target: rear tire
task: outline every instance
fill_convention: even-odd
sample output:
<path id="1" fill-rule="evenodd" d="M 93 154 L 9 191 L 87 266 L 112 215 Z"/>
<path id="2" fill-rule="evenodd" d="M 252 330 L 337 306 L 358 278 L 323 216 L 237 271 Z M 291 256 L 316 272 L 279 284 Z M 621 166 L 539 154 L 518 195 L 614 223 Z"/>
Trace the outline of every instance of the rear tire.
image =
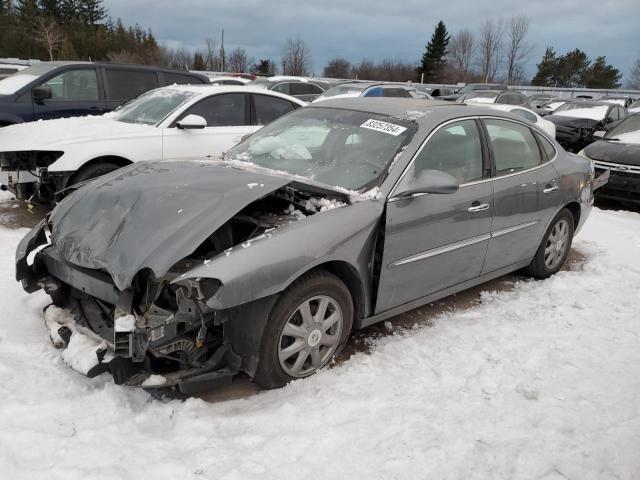
<path id="1" fill-rule="evenodd" d="M 572 214 L 569 210 L 565 208 L 558 213 L 551 223 L 541 242 L 536 254 L 526 270 L 529 275 L 539 279 L 545 279 L 558 272 L 564 264 L 569 253 L 571 247 L 574 231 L 574 219 Z"/>
<path id="2" fill-rule="evenodd" d="M 318 271 L 307 273 L 287 288 L 270 313 L 262 338 L 258 368 L 254 379 L 259 386 L 269 389 L 282 387 L 292 380 L 309 376 L 325 366 L 342 350 L 348 339 L 352 328 L 354 311 L 353 303 L 349 290 L 339 278 L 329 272 Z"/>

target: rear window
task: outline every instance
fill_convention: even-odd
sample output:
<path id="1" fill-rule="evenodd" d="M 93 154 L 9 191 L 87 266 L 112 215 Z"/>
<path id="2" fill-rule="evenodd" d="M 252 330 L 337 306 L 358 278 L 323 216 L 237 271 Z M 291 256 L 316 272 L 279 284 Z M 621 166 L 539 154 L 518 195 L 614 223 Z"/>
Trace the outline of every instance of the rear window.
<path id="1" fill-rule="evenodd" d="M 157 74 L 155 71 L 146 71 L 106 69 L 107 85 L 107 97 L 111 100 L 129 100 L 137 97 L 142 94 L 159 86 Z"/>

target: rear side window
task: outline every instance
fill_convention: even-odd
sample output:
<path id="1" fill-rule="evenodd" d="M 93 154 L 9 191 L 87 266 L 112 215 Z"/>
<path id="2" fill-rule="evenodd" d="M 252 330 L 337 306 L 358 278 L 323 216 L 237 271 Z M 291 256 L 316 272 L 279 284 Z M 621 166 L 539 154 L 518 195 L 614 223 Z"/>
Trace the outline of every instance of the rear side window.
<path id="1" fill-rule="evenodd" d="M 542 146 L 543 150 L 545 153 L 547 160 L 550 160 L 554 158 L 556 154 L 556 150 L 555 148 L 550 141 L 546 139 L 543 135 L 536 133 L 536 136 Z"/>
<path id="2" fill-rule="evenodd" d="M 275 91 L 279 93 L 288 94 L 290 94 L 290 83 L 282 83 L 275 85 L 271 90 Z"/>
<path id="3" fill-rule="evenodd" d="M 531 130 L 525 126 L 517 123 L 504 120 L 490 119 L 484 119 L 493 151 L 496 170 L 496 175 L 499 176 L 515 173 L 532 168 L 541 164 L 540 150 Z"/>
<path id="4" fill-rule="evenodd" d="M 191 76 L 178 73 L 166 72 L 164 74 L 167 85 L 176 84 L 181 84 L 185 85 L 190 84 L 202 84 L 202 81 L 199 79 Z"/>
<path id="5" fill-rule="evenodd" d="M 313 84 L 305 83 L 293 83 L 289 84 L 290 95 L 318 95 L 324 92 L 320 87 Z"/>
<path id="6" fill-rule="evenodd" d="M 106 68 L 106 73 L 108 98 L 112 100 L 128 100 L 137 97 L 142 94 L 159 86 L 157 75 L 155 71 L 118 70 Z"/>
<path id="7" fill-rule="evenodd" d="M 475 121 L 471 120 L 464 120 L 446 125 L 435 133 L 420 152 L 416 158 L 414 166 L 414 176 L 424 169 L 443 171 L 453 176 L 461 183 L 482 179 L 482 151 L 480 137 Z"/>
<path id="8" fill-rule="evenodd" d="M 97 74 L 95 70 L 91 69 L 83 69 L 81 70 L 69 70 L 53 77 L 44 84 L 50 88 L 52 92 L 52 100 L 73 100 L 80 101 L 99 100 L 99 95 L 97 83 Z"/>
<path id="9" fill-rule="evenodd" d="M 397 97 L 410 98 L 411 96 L 408 90 L 401 88 L 385 88 L 383 89 L 384 93 L 384 97 Z"/>
<path id="10" fill-rule="evenodd" d="M 533 123 L 537 123 L 537 119 L 535 115 L 533 113 L 523 109 L 514 109 L 510 112 L 512 113 L 528 120 Z"/>
<path id="11" fill-rule="evenodd" d="M 261 95 L 257 94 L 253 95 L 255 111 L 255 123 L 258 125 L 265 125 L 294 109 L 294 105 L 290 102 L 283 99 L 266 95 Z"/>
<path id="12" fill-rule="evenodd" d="M 206 119 L 208 127 L 237 126 L 241 126 L 248 125 L 246 95 L 243 93 L 232 93 L 216 95 L 205 99 L 188 109 L 181 117 L 182 118 L 190 114 L 198 115 Z"/>

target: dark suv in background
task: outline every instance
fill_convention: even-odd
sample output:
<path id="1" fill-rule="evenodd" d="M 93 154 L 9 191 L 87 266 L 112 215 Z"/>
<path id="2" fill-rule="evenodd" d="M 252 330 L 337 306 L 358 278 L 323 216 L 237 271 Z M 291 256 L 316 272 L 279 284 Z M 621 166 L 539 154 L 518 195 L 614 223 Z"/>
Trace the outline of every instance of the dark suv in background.
<path id="1" fill-rule="evenodd" d="M 72 62 L 42 62 L 20 71 L 0 81 L 0 126 L 44 119 L 102 114 L 114 109 L 123 103 L 157 87 L 174 84 L 209 84 L 207 77 L 189 72 L 134 65 L 119 65 L 107 63 Z"/>

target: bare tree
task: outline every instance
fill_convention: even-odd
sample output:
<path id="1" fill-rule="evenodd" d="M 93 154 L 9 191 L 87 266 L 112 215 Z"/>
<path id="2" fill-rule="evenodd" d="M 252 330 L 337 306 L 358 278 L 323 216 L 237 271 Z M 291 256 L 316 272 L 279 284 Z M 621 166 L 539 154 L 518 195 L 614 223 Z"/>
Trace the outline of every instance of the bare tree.
<path id="1" fill-rule="evenodd" d="M 206 49 L 206 53 L 205 62 L 207 70 L 215 70 L 218 68 L 219 62 L 218 56 L 216 54 L 216 43 L 214 37 L 208 37 L 205 39 Z"/>
<path id="2" fill-rule="evenodd" d="M 350 62 L 343 58 L 334 58 L 328 62 L 327 66 L 324 67 L 324 76 L 331 78 L 348 78 L 351 68 Z"/>
<path id="3" fill-rule="evenodd" d="M 188 70 L 190 64 L 193 58 L 191 54 L 184 49 L 171 49 L 165 48 L 162 50 L 163 62 L 164 64 L 171 68 L 183 70 Z"/>
<path id="4" fill-rule="evenodd" d="M 119 51 L 112 51 L 107 53 L 107 58 L 110 62 L 122 64 L 137 64 L 142 63 L 138 55 L 124 49 Z"/>
<path id="5" fill-rule="evenodd" d="M 470 74 L 473 58 L 475 51 L 474 37 L 471 31 L 467 29 L 463 29 L 451 37 L 448 47 L 449 64 L 453 69 L 454 78 L 457 75 L 457 81 L 467 81 Z"/>
<path id="6" fill-rule="evenodd" d="M 294 38 L 287 38 L 282 53 L 283 75 L 306 76 L 310 74 L 311 66 L 311 53 L 305 42 L 300 37 Z"/>
<path id="7" fill-rule="evenodd" d="M 526 36 L 528 32 L 530 23 L 530 18 L 525 15 L 517 15 L 511 17 L 508 23 L 507 36 L 507 40 L 504 53 L 506 65 L 507 81 L 509 85 L 515 84 L 518 79 L 517 76 L 523 72 L 522 65 L 531 52 L 532 46 L 526 40 Z"/>
<path id="8" fill-rule="evenodd" d="M 634 63 L 631 70 L 629 78 L 627 82 L 629 88 L 636 89 L 640 89 L 640 57 Z"/>
<path id="9" fill-rule="evenodd" d="M 248 59 L 246 51 L 243 49 L 238 47 L 232 51 L 229 55 L 225 66 L 227 71 L 232 72 L 237 72 L 242 73 L 248 71 L 248 66 L 250 62 Z"/>
<path id="10" fill-rule="evenodd" d="M 495 21 L 487 18 L 481 27 L 478 48 L 480 72 L 484 83 L 485 82 L 493 81 L 498 71 L 500 64 L 500 52 L 503 34 L 503 23 L 502 19 Z"/>
<path id="11" fill-rule="evenodd" d="M 64 35 L 60 30 L 57 24 L 54 20 L 47 20 L 40 18 L 38 21 L 38 25 L 35 34 L 35 41 L 45 47 L 48 51 L 50 60 L 54 61 L 54 52 L 58 51 L 62 46 L 64 41 Z"/>

